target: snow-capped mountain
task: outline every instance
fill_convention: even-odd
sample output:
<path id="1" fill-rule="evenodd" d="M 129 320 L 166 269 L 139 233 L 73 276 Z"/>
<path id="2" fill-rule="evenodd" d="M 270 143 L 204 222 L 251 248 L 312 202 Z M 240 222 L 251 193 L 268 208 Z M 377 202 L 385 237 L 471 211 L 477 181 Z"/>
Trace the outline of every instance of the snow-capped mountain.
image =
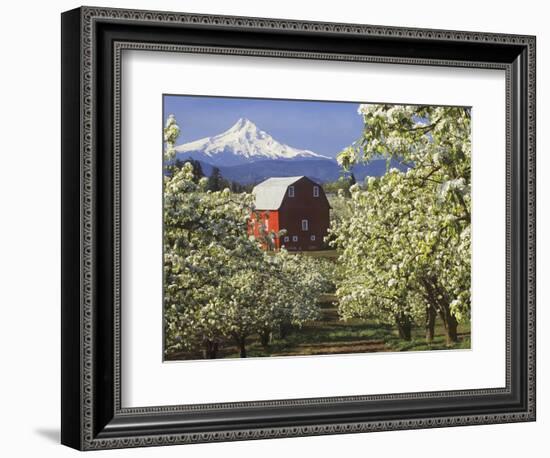
<path id="1" fill-rule="evenodd" d="M 331 158 L 306 150 L 301 150 L 279 142 L 267 133 L 261 130 L 250 120 L 241 118 L 228 130 L 220 134 L 176 146 L 177 158 L 181 160 L 192 158 L 217 166 L 231 166 L 267 160 L 312 159 L 332 160 Z"/>

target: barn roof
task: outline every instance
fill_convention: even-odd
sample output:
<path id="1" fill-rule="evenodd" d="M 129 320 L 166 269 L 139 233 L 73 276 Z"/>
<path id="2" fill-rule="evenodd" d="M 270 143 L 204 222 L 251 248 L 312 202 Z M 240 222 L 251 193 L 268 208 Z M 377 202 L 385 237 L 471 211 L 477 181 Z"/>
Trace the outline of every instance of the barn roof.
<path id="1" fill-rule="evenodd" d="M 301 179 L 305 176 L 296 176 L 294 177 L 276 177 L 270 178 L 260 183 L 254 187 L 252 192 L 255 197 L 255 208 L 259 210 L 275 210 L 279 209 L 284 199 L 287 188 Z"/>

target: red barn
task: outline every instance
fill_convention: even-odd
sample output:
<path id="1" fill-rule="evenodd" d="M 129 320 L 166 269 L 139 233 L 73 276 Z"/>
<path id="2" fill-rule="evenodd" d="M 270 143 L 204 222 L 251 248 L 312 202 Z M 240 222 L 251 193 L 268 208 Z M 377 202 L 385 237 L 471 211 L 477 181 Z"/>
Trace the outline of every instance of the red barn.
<path id="1" fill-rule="evenodd" d="M 330 222 L 330 205 L 322 187 L 310 179 L 304 176 L 296 177 L 278 177 L 270 178 L 255 186 L 252 192 L 255 197 L 255 213 L 252 214 L 249 226 L 249 234 L 260 237 L 262 224 L 265 231 L 276 234 L 283 229 L 287 232 L 280 237 L 275 237 L 274 244 L 277 249 L 283 246 L 290 251 L 299 251 L 318 250 L 324 248 L 324 238 L 327 234 Z"/>

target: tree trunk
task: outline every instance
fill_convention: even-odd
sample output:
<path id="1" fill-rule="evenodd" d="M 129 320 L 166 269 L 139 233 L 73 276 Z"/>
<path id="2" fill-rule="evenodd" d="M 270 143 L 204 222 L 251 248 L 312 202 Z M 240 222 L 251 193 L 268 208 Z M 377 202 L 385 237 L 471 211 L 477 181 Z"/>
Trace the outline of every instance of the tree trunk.
<path id="1" fill-rule="evenodd" d="M 208 340 L 204 342 L 203 357 L 206 359 L 215 359 L 217 356 L 219 345 L 217 341 Z"/>
<path id="2" fill-rule="evenodd" d="M 437 313 L 435 308 L 429 304 L 426 308 L 426 339 L 427 343 L 433 342 L 435 330 L 435 322 Z"/>
<path id="3" fill-rule="evenodd" d="M 447 344 L 450 345 L 454 343 L 458 342 L 458 335 L 457 331 L 458 323 L 455 317 L 449 312 L 448 324 L 446 329 L 447 331 L 446 335 L 447 339 Z"/>
<path id="4" fill-rule="evenodd" d="M 446 342 L 448 346 L 451 346 L 458 341 L 457 330 L 458 323 L 450 309 L 450 303 L 447 293 L 440 287 L 439 287 L 435 279 L 430 280 L 426 279 L 424 282 L 424 286 L 426 290 L 427 296 L 430 306 L 436 308 L 444 324 L 446 336 Z"/>
<path id="5" fill-rule="evenodd" d="M 290 322 L 282 322 L 279 327 L 279 334 L 281 339 L 285 339 L 288 335 L 290 331 L 292 326 Z"/>
<path id="6" fill-rule="evenodd" d="M 411 320 L 409 316 L 405 314 L 396 315 L 396 323 L 398 330 L 400 338 L 407 341 L 411 341 L 411 332 L 412 324 Z"/>
<path id="7" fill-rule="evenodd" d="M 270 343 L 271 337 L 271 329 L 266 329 L 261 332 L 260 333 L 260 341 L 262 346 L 266 349 L 268 348 Z"/>
<path id="8" fill-rule="evenodd" d="M 244 337 L 239 337 L 238 340 L 238 344 L 240 352 L 240 358 L 245 358 L 247 357 L 246 344 L 246 338 Z"/>
<path id="9" fill-rule="evenodd" d="M 458 341 L 458 337 L 457 332 L 458 323 L 454 315 L 450 312 L 450 308 L 447 306 L 440 309 L 440 316 L 443 321 L 445 326 L 446 338 L 446 342 L 449 347 Z"/>

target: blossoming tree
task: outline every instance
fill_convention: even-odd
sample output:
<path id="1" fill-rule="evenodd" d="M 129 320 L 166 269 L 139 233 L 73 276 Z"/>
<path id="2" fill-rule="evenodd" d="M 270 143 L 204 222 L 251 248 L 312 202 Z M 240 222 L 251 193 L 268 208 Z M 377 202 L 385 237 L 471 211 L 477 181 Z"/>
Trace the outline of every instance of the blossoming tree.
<path id="1" fill-rule="evenodd" d="M 246 341 L 252 335 L 264 336 L 266 345 L 270 333 L 286 321 L 296 325 L 319 316 L 316 301 L 325 284 L 319 274 L 311 271 L 311 266 L 305 258 L 283 252 L 267 253 L 260 247 L 266 240 L 256 240 L 247 235 L 247 226 L 253 207 L 253 196 L 245 193 L 232 193 L 227 189 L 216 191 L 208 190 L 208 178 L 196 179 L 190 161 L 179 168 L 174 166 L 175 152 L 174 146 L 180 132 L 174 116 L 170 116 L 165 127 L 165 156 L 166 172 L 164 178 L 164 291 L 165 353 L 201 350 L 205 358 L 215 358 L 221 345 L 231 340 L 238 345 L 241 357 L 247 356 Z"/>
<path id="2" fill-rule="evenodd" d="M 402 163 L 404 171 L 393 169 L 380 178 L 369 178 L 363 187 L 353 186 L 348 215 L 331 229 L 332 244 L 340 249 L 341 273 L 337 291 L 340 302 L 340 313 L 345 317 L 370 317 L 386 322 L 395 322 L 403 339 L 410 339 L 411 322 L 425 319 L 427 340 L 433 340 L 435 316 L 442 320 L 449 345 L 457 341 L 457 325 L 470 317 L 470 220 L 471 216 L 470 179 L 471 146 L 470 139 L 470 110 L 466 108 L 367 104 L 359 108 L 365 127 L 362 136 L 357 143 L 340 154 L 337 161 L 345 168 L 381 155 Z"/>

